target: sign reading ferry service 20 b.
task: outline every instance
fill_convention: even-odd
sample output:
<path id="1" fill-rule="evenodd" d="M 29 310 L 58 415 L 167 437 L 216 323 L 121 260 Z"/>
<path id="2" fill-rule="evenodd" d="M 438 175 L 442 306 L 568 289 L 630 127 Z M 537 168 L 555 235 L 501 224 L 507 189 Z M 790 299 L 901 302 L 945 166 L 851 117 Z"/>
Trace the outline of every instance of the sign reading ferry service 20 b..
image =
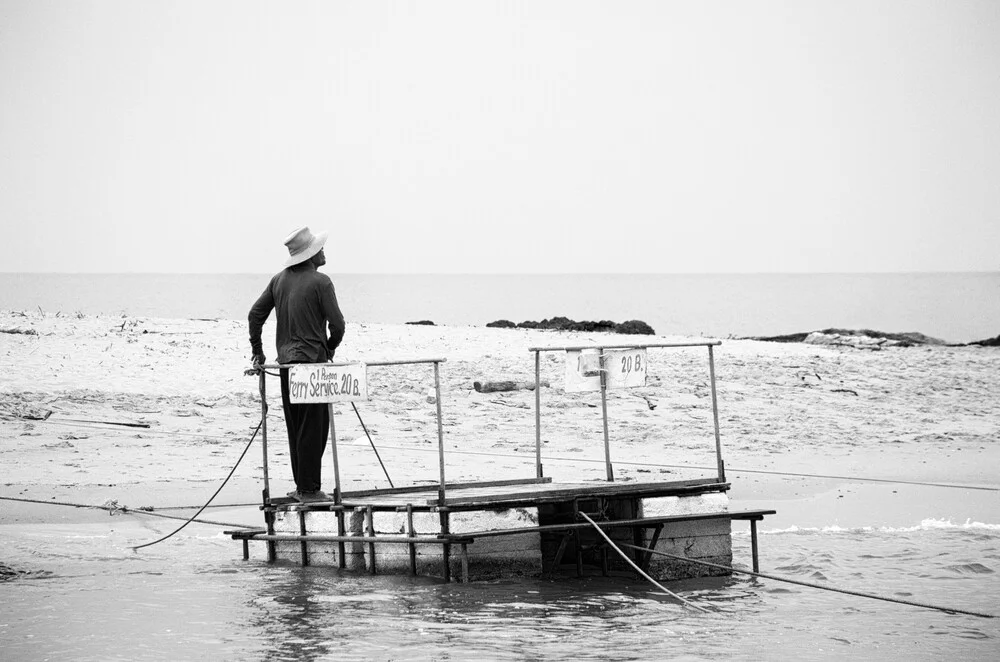
<path id="1" fill-rule="evenodd" d="M 645 386 L 647 373 L 645 348 L 630 348 L 628 349 L 609 349 L 604 351 L 605 384 L 607 389 L 631 388 Z M 595 348 L 585 350 L 571 350 L 566 352 L 565 377 L 565 391 L 570 392 L 600 391 L 601 386 L 600 372 L 601 368 L 601 358 Z"/>
<path id="2" fill-rule="evenodd" d="M 289 393 L 291 403 L 325 403 L 368 400 L 366 364 L 362 363 L 351 363 L 349 364 L 296 364 L 289 369 Z"/>

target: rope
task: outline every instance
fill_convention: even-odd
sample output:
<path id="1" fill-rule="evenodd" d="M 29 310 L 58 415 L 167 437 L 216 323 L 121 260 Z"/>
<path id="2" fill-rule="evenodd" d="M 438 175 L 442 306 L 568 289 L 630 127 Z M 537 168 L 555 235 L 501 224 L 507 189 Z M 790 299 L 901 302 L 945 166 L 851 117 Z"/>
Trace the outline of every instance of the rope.
<path id="1" fill-rule="evenodd" d="M 586 513 L 578 512 L 579 516 L 587 520 L 618 554 L 627 562 L 642 576 L 665 593 L 677 599 L 685 605 L 707 614 L 707 610 L 689 601 L 665 588 L 636 565 L 605 533 Z"/>
<path id="2" fill-rule="evenodd" d="M 34 499 L 0 496 L 0 500 L 62 506 L 106 511 L 112 515 L 116 513 L 131 514 L 140 514 L 173 519 L 187 519 L 187 518 L 159 513 L 141 508 L 135 509 L 124 506 L 120 506 L 115 502 L 111 505 L 101 505 L 83 504 L 67 502 L 49 501 Z M 220 522 L 198 519 L 191 520 L 200 523 L 225 526 L 231 526 L 250 529 L 258 527 L 248 525 Z M 197 506 L 189 507 L 173 507 L 177 509 L 188 509 L 197 508 Z M 217 508 L 226 506 L 213 506 Z M 258 504 L 248 504 L 257 506 Z"/>
<path id="3" fill-rule="evenodd" d="M 194 521 L 219 493 L 230 479 L 250 448 L 264 422 L 263 415 L 261 420 L 236 463 L 222 483 L 212 496 L 208 500 L 196 513 L 179 527 L 170 533 L 156 540 L 136 546 L 132 546 L 133 551 L 137 551 L 142 548 L 148 547 L 168 539 L 186 527 L 192 521 Z"/>
<path id="4" fill-rule="evenodd" d="M 745 570 L 735 568 L 700 560 L 683 557 L 656 550 L 619 542 L 620 546 L 663 556 L 690 563 L 694 563 L 731 572 L 736 572 L 762 578 L 785 582 L 808 587 L 862 597 L 951 613 L 969 615 L 984 618 L 996 618 L 991 614 L 976 612 L 934 605 L 845 589 L 806 582 L 798 580 Z"/>
<path id="5" fill-rule="evenodd" d="M 150 511 L 130 509 L 126 507 L 122 507 L 120 512 L 138 514 L 177 520 L 186 520 L 206 524 L 219 526 L 234 527 L 246 529 L 254 529 L 258 528 L 257 526 L 200 519 L 191 519 L 180 516 L 171 515 Z"/>
<path id="6" fill-rule="evenodd" d="M 394 486 L 385 466 L 364 422 L 359 411 L 352 400 L 351 404 L 365 433 L 389 483 L 391 488 Z"/>

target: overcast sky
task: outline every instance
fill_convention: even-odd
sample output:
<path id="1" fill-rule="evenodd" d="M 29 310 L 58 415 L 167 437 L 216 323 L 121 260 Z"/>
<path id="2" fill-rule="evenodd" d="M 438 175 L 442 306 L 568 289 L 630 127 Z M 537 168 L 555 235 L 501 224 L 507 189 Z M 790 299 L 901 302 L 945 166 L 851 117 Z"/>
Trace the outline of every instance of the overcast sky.
<path id="1" fill-rule="evenodd" d="M 121 272 L 274 272 L 285 258 L 284 236 L 301 224 L 331 232 L 328 270 L 333 273 L 739 272 L 952 271 L 1000 270 L 1000 1 L 720 1 L 331 2 L 0 0 L 0 271 Z"/>

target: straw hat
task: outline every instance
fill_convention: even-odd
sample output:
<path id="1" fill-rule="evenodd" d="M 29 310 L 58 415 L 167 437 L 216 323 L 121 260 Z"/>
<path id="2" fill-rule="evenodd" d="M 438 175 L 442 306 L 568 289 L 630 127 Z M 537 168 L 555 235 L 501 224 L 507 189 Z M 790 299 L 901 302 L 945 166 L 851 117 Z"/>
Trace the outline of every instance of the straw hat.
<path id="1" fill-rule="evenodd" d="M 289 249 L 289 257 L 286 261 L 284 266 L 289 267 L 306 261 L 313 257 L 323 248 L 328 236 L 328 232 L 321 232 L 314 236 L 307 226 L 303 226 L 290 234 L 283 242 Z"/>

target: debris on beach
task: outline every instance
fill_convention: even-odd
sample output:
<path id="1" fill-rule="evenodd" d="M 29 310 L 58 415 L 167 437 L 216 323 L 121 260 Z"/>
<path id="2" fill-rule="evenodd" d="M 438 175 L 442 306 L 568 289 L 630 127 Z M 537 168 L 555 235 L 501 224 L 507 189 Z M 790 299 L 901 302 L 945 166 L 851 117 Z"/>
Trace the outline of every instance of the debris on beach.
<path id="1" fill-rule="evenodd" d="M 484 382 L 476 381 L 473 384 L 475 391 L 481 393 L 522 390 L 535 390 L 535 381 L 499 380 L 497 381 L 488 381 Z M 539 382 L 544 387 L 549 387 L 549 383 L 546 379 Z"/>
<path id="2" fill-rule="evenodd" d="M 540 322 L 532 321 L 526 321 L 516 324 L 509 320 L 503 319 L 485 324 L 489 328 L 515 328 L 564 331 L 607 332 L 635 335 L 655 335 L 655 331 L 646 322 L 639 320 L 629 320 L 618 324 L 610 320 L 592 321 L 577 321 L 561 316 L 557 316 L 550 319 L 544 319 Z"/>
<path id="3" fill-rule="evenodd" d="M 48 419 L 53 412 L 49 409 L 45 409 L 27 402 L 25 396 L 15 393 L 13 394 L 6 394 L 4 399 L 0 404 L 0 420 L 13 420 L 18 419 L 43 421 Z"/>
<path id="4" fill-rule="evenodd" d="M 0 333 L 20 335 L 31 335 L 36 336 L 39 334 L 36 330 L 28 328 L 29 329 L 24 329 L 17 327 L 11 328 L 0 328 Z"/>
<path id="5" fill-rule="evenodd" d="M 19 576 L 26 574 L 22 571 L 16 570 L 4 564 L 0 563 L 0 581 L 8 581 L 14 579 Z"/>

